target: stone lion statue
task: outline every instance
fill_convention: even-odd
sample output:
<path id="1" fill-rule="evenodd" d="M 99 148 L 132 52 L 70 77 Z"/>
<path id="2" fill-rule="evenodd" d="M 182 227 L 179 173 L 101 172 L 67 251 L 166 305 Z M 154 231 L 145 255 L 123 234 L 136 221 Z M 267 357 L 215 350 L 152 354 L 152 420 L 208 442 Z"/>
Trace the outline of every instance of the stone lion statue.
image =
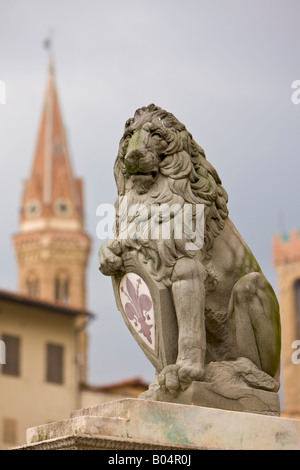
<path id="1" fill-rule="evenodd" d="M 114 169 L 119 197 L 127 196 L 128 204 L 142 204 L 147 205 L 175 204 L 180 207 L 201 204 L 204 208 L 204 235 L 201 248 L 189 250 L 186 243 L 187 234 L 180 239 L 171 235 L 168 239 L 152 239 L 148 237 L 119 237 L 107 241 L 101 246 L 99 254 L 100 269 L 103 274 L 112 276 L 122 269 L 124 253 L 136 251 L 154 278 L 161 280 L 170 291 L 175 310 L 178 329 L 178 350 L 176 362 L 168 365 L 159 373 L 155 383 L 146 393 L 146 398 L 155 397 L 158 388 L 174 396 L 195 381 L 230 381 L 244 386 L 276 392 L 279 388 L 280 344 L 280 320 L 278 303 L 274 291 L 262 272 L 256 259 L 228 216 L 228 197 L 217 172 L 206 158 L 205 152 L 194 140 L 183 124 L 170 113 L 152 104 L 136 111 L 133 118 L 127 120 Z M 120 228 L 121 206 L 116 205 L 116 234 Z M 139 228 L 141 232 L 143 223 L 139 218 Z"/>

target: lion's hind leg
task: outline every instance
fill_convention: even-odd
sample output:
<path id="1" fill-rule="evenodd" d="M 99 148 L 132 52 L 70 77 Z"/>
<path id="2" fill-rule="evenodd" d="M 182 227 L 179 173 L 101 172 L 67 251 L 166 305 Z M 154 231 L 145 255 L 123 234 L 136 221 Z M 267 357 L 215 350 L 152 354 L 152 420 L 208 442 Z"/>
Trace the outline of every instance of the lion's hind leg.
<path id="1" fill-rule="evenodd" d="M 256 365 L 259 370 L 263 371 L 272 377 L 277 377 L 280 365 L 280 358 L 281 340 L 279 306 L 274 291 L 264 276 L 260 273 L 252 272 L 241 278 L 235 285 L 233 289 L 229 306 L 231 328 L 234 333 L 234 352 L 235 358 L 244 357 L 249 359 Z"/>

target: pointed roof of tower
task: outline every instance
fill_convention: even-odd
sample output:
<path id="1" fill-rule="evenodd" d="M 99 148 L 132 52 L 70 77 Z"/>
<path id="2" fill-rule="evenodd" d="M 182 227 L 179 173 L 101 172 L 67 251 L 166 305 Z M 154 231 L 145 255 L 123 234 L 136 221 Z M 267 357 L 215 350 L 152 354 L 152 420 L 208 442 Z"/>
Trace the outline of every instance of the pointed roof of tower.
<path id="1" fill-rule="evenodd" d="M 22 204 L 21 219 L 21 231 L 35 231 L 38 227 L 41 229 L 58 228 L 68 228 L 74 230 L 83 229 L 82 181 L 74 178 L 63 121 L 60 108 L 55 79 L 54 60 L 50 55 L 49 61 L 48 74 L 43 107 L 34 158 L 30 178 L 25 184 Z"/>

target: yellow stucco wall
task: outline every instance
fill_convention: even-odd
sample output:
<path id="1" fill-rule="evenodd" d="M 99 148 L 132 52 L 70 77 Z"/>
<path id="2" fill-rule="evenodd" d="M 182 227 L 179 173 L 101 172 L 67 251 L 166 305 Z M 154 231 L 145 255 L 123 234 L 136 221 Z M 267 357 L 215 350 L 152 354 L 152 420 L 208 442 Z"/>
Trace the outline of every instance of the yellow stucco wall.
<path id="1" fill-rule="evenodd" d="M 6 334 L 20 337 L 20 375 L 16 377 L 3 374 L 0 366 L 0 445 L 1 449 L 25 443 L 25 431 L 29 427 L 68 418 L 70 411 L 79 407 L 79 402 L 76 372 L 75 317 L 44 308 L 8 300 L 0 299 L 0 340 Z M 46 383 L 46 343 L 52 343 L 62 345 L 64 349 L 64 373 L 63 384 Z M 16 441 L 9 443 L 3 441 L 5 432 L 4 427 L 5 420 L 15 420 L 17 432 Z"/>

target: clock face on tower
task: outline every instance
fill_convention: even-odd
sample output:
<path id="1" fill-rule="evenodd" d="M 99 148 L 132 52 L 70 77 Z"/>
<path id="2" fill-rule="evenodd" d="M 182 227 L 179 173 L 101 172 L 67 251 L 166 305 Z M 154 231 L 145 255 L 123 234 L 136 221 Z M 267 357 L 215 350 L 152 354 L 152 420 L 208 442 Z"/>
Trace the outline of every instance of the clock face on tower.
<path id="1" fill-rule="evenodd" d="M 34 200 L 31 200 L 27 203 L 25 208 L 26 214 L 26 216 L 32 218 L 37 217 L 40 215 L 41 211 L 41 206 L 40 202 L 36 199 L 32 199 Z"/>
<path id="2" fill-rule="evenodd" d="M 56 214 L 59 216 L 67 216 L 71 214 L 72 210 L 71 202 L 68 199 L 64 198 L 59 198 L 55 203 L 54 209 Z"/>

